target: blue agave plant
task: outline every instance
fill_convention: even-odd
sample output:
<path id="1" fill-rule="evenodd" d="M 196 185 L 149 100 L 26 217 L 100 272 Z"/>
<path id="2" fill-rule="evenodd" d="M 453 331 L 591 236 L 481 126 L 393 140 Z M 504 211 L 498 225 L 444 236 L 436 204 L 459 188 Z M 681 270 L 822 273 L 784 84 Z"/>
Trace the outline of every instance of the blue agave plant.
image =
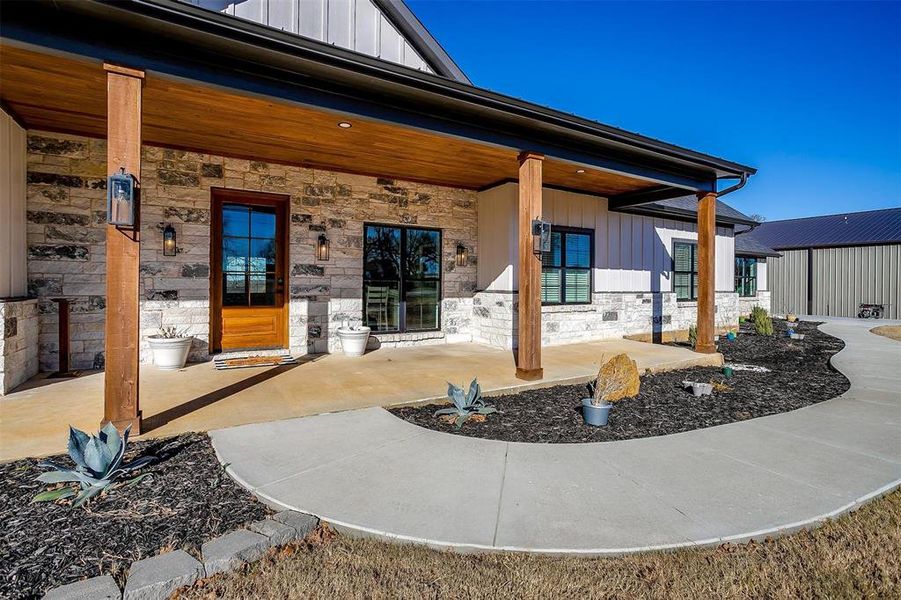
<path id="1" fill-rule="evenodd" d="M 37 480 L 49 484 L 72 482 L 78 485 L 46 491 L 34 497 L 32 501 L 50 501 L 75 496 L 73 505 L 78 506 L 100 493 L 116 480 L 137 470 L 155 460 L 153 456 L 141 457 L 127 464 L 122 464 L 129 435 L 130 425 L 121 436 L 113 424 L 108 422 L 99 432 L 97 436 L 90 436 L 84 432 L 70 426 L 68 446 L 68 453 L 76 465 L 76 469 L 68 469 L 49 461 L 42 461 L 39 466 L 55 469 L 37 476 Z M 135 482 L 141 477 L 136 477 L 131 482 Z"/>
<path id="2" fill-rule="evenodd" d="M 485 415 L 497 412 L 496 408 L 486 405 L 481 396 L 481 390 L 476 378 L 470 382 L 469 391 L 464 394 L 463 388 L 448 382 L 448 398 L 453 402 L 453 407 L 436 410 L 433 416 L 450 415 L 456 415 L 455 425 L 458 430 L 470 417 L 476 414 Z"/>

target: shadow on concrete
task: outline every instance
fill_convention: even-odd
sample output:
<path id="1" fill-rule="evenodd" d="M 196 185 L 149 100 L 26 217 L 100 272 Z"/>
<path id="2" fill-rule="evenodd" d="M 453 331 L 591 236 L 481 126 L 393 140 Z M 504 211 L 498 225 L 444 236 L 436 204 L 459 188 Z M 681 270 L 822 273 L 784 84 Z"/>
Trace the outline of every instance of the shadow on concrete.
<path id="1" fill-rule="evenodd" d="M 148 433 L 176 419 L 211 405 L 219 401 L 271 379 L 305 364 L 319 360 L 322 356 L 315 356 L 305 360 L 302 358 L 295 364 L 277 366 L 224 387 L 213 391 L 143 419 L 142 424 L 142 434 Z"/>

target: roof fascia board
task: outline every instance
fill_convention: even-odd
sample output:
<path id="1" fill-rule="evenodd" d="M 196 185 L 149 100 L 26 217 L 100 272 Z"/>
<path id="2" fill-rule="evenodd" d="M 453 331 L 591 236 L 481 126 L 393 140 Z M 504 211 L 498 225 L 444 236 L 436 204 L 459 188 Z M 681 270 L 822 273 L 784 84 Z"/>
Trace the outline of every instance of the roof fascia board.
<path id="1" fill-rule="evenodd" d="M 286 44 L 302 50 L 320 53 L 319 60 L 326 62 L 330 56 L 344 59 L 346 68 L 372 67 L 381 70 L 383 75 L 390 74 L 403 79 L 406 84 L 415 85 L 437 86 L 436 92 L 444 96 L 454 93 L 456 99 L 497 105 L 502 111 L 519 111 L 530 118 L 541 118 L 552 124 L 557 123 L 570 133 L 582 132 L 595 140 L 601 136 L 611 142 L 619 142 L 631 147 L 659 153 L 673 159 L 716 171 L 717 177 L 737 176 L 743 173 L 756 174 L 755 168 L 698 152 L 570 114 L 558 111 L 477 87 L 395 64 L 313 40 L 278 31 L 253 22 L 235 19 L 192 6 L 176 0 L 129 0 L 129 2 L 109 4 L 132 11 L 136 7 L 144 7 L 195 18 L 220 27 L 224 26 L 235 32 L 252 33 L 261 43 L 265 41 Z M 105 0 L 83 0 L 83 4 L 101 2 Z"/>
<path id="2" fill-rule="evenodd" d="M 470 80 L 452 58 L 416 16 L 402 0 L 372 0 L 379 9 L 388 17 L 435 72 L 463 83 L 471 84 Z"/>

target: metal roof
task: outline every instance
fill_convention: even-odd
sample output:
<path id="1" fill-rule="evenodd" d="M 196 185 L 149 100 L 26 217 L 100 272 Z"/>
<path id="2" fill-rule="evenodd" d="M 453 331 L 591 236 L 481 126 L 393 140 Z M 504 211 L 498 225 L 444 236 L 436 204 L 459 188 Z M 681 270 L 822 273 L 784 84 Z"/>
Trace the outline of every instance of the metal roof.
<path id="1" fill-rule="evenodd" d="M 742 228 L 736 228 L 734 237 L 735 249 L 735 254 L 740 255 L 760 257 L 777 257 L 782 255 L 770 247 L 763 244 L 747 233 L 754 229 L 746 226 Z"/>
<path id="2" fill-rule="evenodd" d="M 901 243 L 901 207 L 861 212 L 845 213 L 767 222 L 762 223 L 752 231 L 740 236 L 753 239 L 755 243 L 778 250 L 790 249 L 872 245 Z"/>
<path id="3" fill-rule="evenodd" d="M 658 216 L 667 216 L 684 217 L 696 219 L 698 198 L 694 195 L 660 200 L 618 209 L 619 212 L 627 212 L 641 214 L 652 214 Z M 741 225 L 755 225 L 756 223 L 753 219 L 722 201 L 718 199 L 716 205 L 716 219 L 718 224 Z"/>

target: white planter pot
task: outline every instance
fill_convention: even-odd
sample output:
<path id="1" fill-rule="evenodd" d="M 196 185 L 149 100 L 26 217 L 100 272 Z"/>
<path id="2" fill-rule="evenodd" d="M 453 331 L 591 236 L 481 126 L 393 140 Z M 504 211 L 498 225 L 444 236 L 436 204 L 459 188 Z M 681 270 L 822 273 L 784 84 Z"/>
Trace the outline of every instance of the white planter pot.
<path id="1" fill-rule="evenodd" d="M 189 337 L 179 338 L 164 338 L 157 336 L 150 336 L 147 338 L 153 354 L 153 362 L 160 370 L 177 370 L 183 368 L 186 362 L 193 338 Z"/>
<path id="2" fill-rule="evenodd" d="M 365 326 L 361 326 L 356 328 L 350 327 L 341 327 L 337 329 L 337 334 L 342 346 L 345 355 L 350 356 L 361 356 L 365 353 L 371 329 Z"/>

